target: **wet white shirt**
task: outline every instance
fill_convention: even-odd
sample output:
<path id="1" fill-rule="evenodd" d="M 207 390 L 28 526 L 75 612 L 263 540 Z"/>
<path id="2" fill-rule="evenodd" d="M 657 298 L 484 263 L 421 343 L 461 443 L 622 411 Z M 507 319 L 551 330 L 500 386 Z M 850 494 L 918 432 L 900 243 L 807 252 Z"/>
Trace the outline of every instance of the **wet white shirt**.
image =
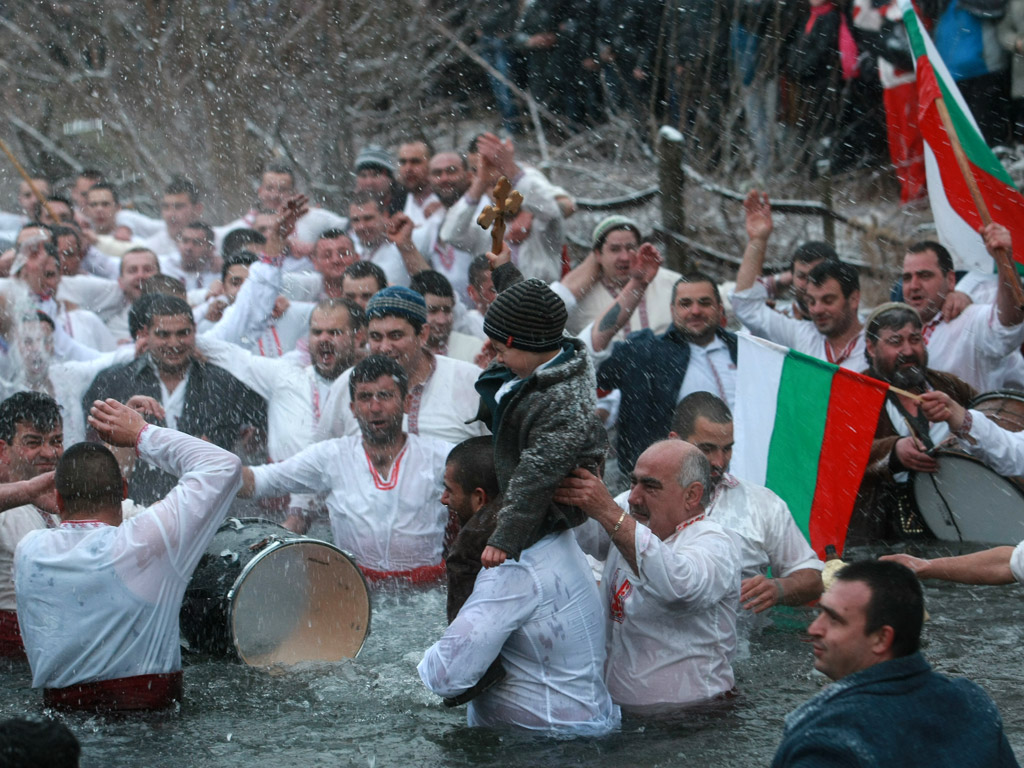
<path id="1" fill-rule="evenodd" d="M 635 543 L 638 574 L 634 574 L 616 546 L 611 548 L 604 569 L 601 586 L 609 621 L 606 679 L 613 700 L 624 707 L 639 708 L 673 707 L 699 702 L 731 690 L 735 682 L 731 662 L 737 643 L 736 626 L 740 587 L 740 554 L 730 535 L 718 524 L 705 518 L 682 526 L 663 542 L 644 525 L 635 526 Z"/>
<path id="2" fill-rule="evenodd" d="M 33 531 L 55 526 L 59 521 L 57 517 L 39 509 L 31 503 L 10 509 L 0 514 L 0 610 L 12 611 L 16 610 L 14 575 L 14 559 L 17 546 L 23 538 Z"/>
<path id="3" fill-rule="evenodd" d="M 386 239 L 374 247 L 367 247 L 356 238 L 356 247 L 362 261 L 369 261 L 377 265 L 384 271 L 389 286 L 396 286 L 410 287 L 410 276 L 400 252 L 394 243 Z"/>
<path id="4" fill-rule="evenodd" d="M 184 592 L 194 570 L 241 485 L 241 465 L 237 457 L 209 443 L 172 430 L 148 426 L 139 440 L 139 457 L 182 479 L 165 498 L 115 528 L 98 522 L 71 522 L 26 536 L 16 552 L 15 575 L 19 620 L 35 687 L 61 687 L 107 679 L 174 672 L 181 669 L 178 617 Z"/>
<path id="5" fill-rule="evenodd" d="M 616 334 L 615 340 L 624 340 L 628 334 L 648 327 L 657 335 L 664 333 L 672 324 L 671 308 L 675 283 L 680 277 L 679 273 L 666 268 L 660 268 L 654 279 L 646 288 L 638 306 L 631 315 L 629 323 Z M 570 333 L 579 334 L 584 327 L 600 318 L 616 298 L 603 283 L 597 282 L 579 302 L 569 316 L 566 327 Z"/>
<path id="6" fill-rule="evenodd" d="M 436 566 L 441 563 L 444 533 L 448 518 L 447 510 L 440 502 L 446 458 L 452 446 L 445 442 L 408 435 L 406 445 L 393 465 L 389 477 L 383 478 L 374 469 L 366 453 L 359 435 L 316 443 L 282 462 L 253 468 L 256 496 L 328 492 L 326 501 L 335 544 L 353 555 L 358 565 L 380 571 L 405 571 L 425 566 Z"/>
<path id="7" fill-rule="evenodd" d="M 1024 323 L 1006 328 L 999 321 L 997 307 L 993 304 L 971 304 L 954 320 L 947 322 L 942 319 L 926 337 L 929 368 L 954 374 L 980 392 L 990 391 L 1000 388 L 1019 362 L 1021 345 L 1024 341 Z"/>
<path id="8" fill-rule="evenodd" d="M 412 405 L 404 420 L 403 429 L 413 434 L 447 441 L 454 444 L 473 437 L 490 434 L 486 425 L 481 421 L 466 422 L 475 418 L 479 408 L 479 395 L 474 387 L 481 370 L 475 365 L 443 356 L 434 356 L 436 368 L 425 385 L 418 408 Z M 318 440 L 345 435 L 359 435 L 359 426 L 350 408 L 349 380 L 351 368 L 340 375 L 332 386 L 316 435 Z"/>
<path id="9" fill-rule="evenodd" d="M 467 705 L 469 726 L 513 726 L 578 734 L 601 735 L 618 727 L 620 716 L 603 681 L 605 630 L 600 597 L 585 558 L 570 530 L 548 535 L 522 552 L 519 562 L 511 560 L 479 573 L 473 592 L 441 639 L 427 651 L 417 670 L 429 690 L 446 697 L 462 694 L 476 683 L 495 659 L 500 657 L 507 678 L 473 700 Z"/>
<path id="10" fill-rule="evenodd" d="M 826 348 L 826 337 L 820 333 L 812 322 L 796 320 L 773 310 L 765 303 L 768 297 L 766 287 L 758 281 L 751 288 L 733 293 L 730 298 L 735 315 L 752 334 L 822 360 L 829 360 Z M 837 362 L 839 366 L 858 372 L 864 372 L 868 367 L 865 355 L 865 338 L 863 328 L 847 350 L 833 350 L 842 360 Z M 937 367 L 930 363 L 931 368 Z"/>
<path id="11" fill-rule="evenodd" d="M 798 570 L 811 569 L 822 571 L 824 566 L 798 528 L 786 503 L 771 490 L 739 479 L 727 473 L 715 490 L 708 514 L 709 519 L 738 534 L 737 541 L 742 561 L 742 580 L 759 574 L 766 576 L 769 566 L 774 577 L 788 577 Z"/>
<path id="12" fill-rule="evenodd" d="M 959 438 L 959 447 L 982 461 L 1000 475 L 1011 477 L 1024 475 L 1024 432 L 1012 432 L 1001 427 L 973 408 L 970 412 L 972 424 L 968 434 L 970 439 Z"/>
<path id="13" fill-rule="evenodd" d="M 278 462 L 294 455 L 311 444 L 324 405 L 328 399 L 332 382 L 320 376 L 312 365 L 301 365 L 297 354 L 279 358 L 262 357 L 231 343 L 200 336 L 197 341 L 198 347 L 211 362 L 230 372 L 233 376 L 267 400 L 268 438 L 268 453 L 271 461 Z"/>

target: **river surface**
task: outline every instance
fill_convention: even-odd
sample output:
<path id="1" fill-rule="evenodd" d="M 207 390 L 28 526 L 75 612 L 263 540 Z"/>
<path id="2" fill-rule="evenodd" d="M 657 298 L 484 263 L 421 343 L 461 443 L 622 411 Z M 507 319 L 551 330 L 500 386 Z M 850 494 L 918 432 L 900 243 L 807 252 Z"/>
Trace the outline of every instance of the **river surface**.
<path id="1" fill-rule="evenodd" d="M 692 714 L 670 723 L 625 718 L 621 731 L 601 739 L 556 740 L 528 734 L 467 729 L 464 708 L 447 709 L 421 685 L 415 668 L 424 651 L 444 630 L 445 595 L 442 587 L 374 590 L 372 628 L 359 658 L 339 663 L 303 665 L 271 673 L 213 657 L 185 657 L 185 701 L 177 713 L 118 719 L 69 714 L 61 717 L 82 742 L 82 767 L 147 766 L 230 766 L 234 767 L 349 766 L 521 766 L 525 768 L 657 766 L 753 766 L 769 764 L 781 733 L 785 714 L 821 689 L 827 680 L 813 670 L 810 647 L 801 637 L 813 612 L 808 609 L 777 609 L 773 626 L 755 635 L 735 664 L 740 697 L 727 710 Z M 930 620 L 925 627 L 925 655 L 940 672 L 976 680 L 998 703 L 1012 747 L 1024 759 L 1024 594 L 1019 587 L 971 587 L 930 582 L 925 587 Z M 38 692 L 31 690 L 28 664 L 0 660 L 0 718 L 43 713 Z M 846 559 L 869 552 L 862 549 L 848 552 Z M 935 545 L 924 552 L 949 552 Z"/>

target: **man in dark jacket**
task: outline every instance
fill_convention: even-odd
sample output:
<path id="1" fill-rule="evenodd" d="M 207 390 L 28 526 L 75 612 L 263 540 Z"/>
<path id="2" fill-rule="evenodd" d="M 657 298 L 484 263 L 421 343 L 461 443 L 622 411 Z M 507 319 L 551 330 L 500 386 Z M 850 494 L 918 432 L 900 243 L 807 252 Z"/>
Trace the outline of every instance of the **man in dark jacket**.
<path id="1" fill-rule="evenodd" d="M 836 682 L 788 715 L 784 733 L 772 764 L 773 768 L 804 766 L 945 766 L 990 768 L 1018 765 L 1004 733 L 1001 718 L 995 704 L 979 686 L 965 679 L 950 679 L 933 671 L 918 650 L 925 609 L 921 587 L 911 570 L 892 562 L 863 561 L 844 566 L 818 604 L 819 615 L 809 627 L 815 658 L 815 667 Z"/>
<path id="2" fill-rule="evenodd" d="M 675 407 L 682 398 L 694 391 L 710 391 L 724 400 L 730 407 L 734 406 L 737 356 L 736 335 L 721 328 L 724 311 L 717 287 L 710 277 L 699 273 L 682 276 L 674 287 L 671 313 L 673 324 L 664 334 L 656 335 L 649 329 L 632 333 L 624 342 L 613 344 L 610 355 L 594 346 L 594 336 L 607 321 L 609 313 L 615 312 L 611 327 L 629 321 L 613 305 L 605 316 L 594 324 L 594 333 L 585 328 L 581 335 L 594 352 L 598 386 L 605 390 L 619 389 L 622 395 L 618 422 L 619 434 L 616 448 L 621 471 L 629 473 L 641 452 L 654 442 L 667 437 Z"/>
<path id="3" fill-rule="evenodd" d="M 111 398 L 124 402 L 134 395 L 146 395 L 161 403 L 166 416 L 155 423 L 198 437 L 203 437 L 220 447 L 230 449 L 237 443 L 245 426 L 266 426 L 265 401 L 224 370 L 202 360 L 195 351 L 195 327 L 190 307 L 181 299 L 161 295 L 151 301 L 147 326 L 148 352 L 132 362 L 107 368 L 96 376 L 83 399 L 84 412 L 88 413 L 93 401 Z M 148 505 L 165 496 L 175 485 L 177 479 L 141 460 L 136 463 L 129 482 L 129 495 L 135 502 Z"/>

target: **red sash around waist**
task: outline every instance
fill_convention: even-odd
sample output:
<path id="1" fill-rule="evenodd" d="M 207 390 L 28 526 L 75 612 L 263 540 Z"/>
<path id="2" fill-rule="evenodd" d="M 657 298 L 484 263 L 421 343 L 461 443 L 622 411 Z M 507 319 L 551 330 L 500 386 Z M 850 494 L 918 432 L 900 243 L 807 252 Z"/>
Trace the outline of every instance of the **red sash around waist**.
<path id="1" fill-rule="evenodd" d="M 0 658 L 26 658 L 16 611 L 0 610 Z"/>
<path id="2" fill-rule="evenodd" d="M 61 688 L 44 688 L 43 700 L 46 707 L 67 711 L 115 712 L 122 711 L 157 710 L 168 708 L 183 698 L 183 674 L 180 670 L 172 673 L 143 675 L 84 683 Z"/>
<path id="3" fill-rule="evenodd" d="M 365 578 L 370 582 L 378 582 L 391 580 L 396 581 L 405 581 L 415 584 L 427 583 L 444 579 L 446 572 L 443 560 L 440 564 L 429 566 L 423 566 L 408 570 L 398 571 L 381 571 L 359 566 Z"/>

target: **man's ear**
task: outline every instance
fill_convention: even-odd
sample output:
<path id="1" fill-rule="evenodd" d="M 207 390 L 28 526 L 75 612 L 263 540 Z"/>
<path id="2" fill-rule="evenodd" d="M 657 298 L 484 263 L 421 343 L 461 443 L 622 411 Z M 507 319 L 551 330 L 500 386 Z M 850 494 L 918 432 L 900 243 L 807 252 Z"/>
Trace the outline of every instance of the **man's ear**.
<path id="1" fill-rule="evenodd" d="M 879 656 L 885 656 L 891 650 L 895 637 L 895 633 L 893 627 L 889 625 L 884 625 L 873 633 L 874 637 L 871 646 L 872 652 Z"/>
<path id="2" fill-rule="evenodd" d="M 478 487 L 473 490 L 470 495 L 470 504 L 474 514 L 487 504 L 488 500 L 488 493 L 482 488 Z"/>
<path id="3" fill-rule="evenodd" d="M 702 483 L 698 482 L 692 482 L 686 489 L 684 495 L 684 499 L 688 506 L 693 507 L 700 505 L 700 502 L 704 492 L 704 487 Z"/>
<path id="4" fill-rule="evenodd" d="M 56 496 L 56 502 L 57 508 L 62 517 L 65 512 L 66 506 L 65 501 L 62 496 L 59 492 L 55 492 Z"/>

